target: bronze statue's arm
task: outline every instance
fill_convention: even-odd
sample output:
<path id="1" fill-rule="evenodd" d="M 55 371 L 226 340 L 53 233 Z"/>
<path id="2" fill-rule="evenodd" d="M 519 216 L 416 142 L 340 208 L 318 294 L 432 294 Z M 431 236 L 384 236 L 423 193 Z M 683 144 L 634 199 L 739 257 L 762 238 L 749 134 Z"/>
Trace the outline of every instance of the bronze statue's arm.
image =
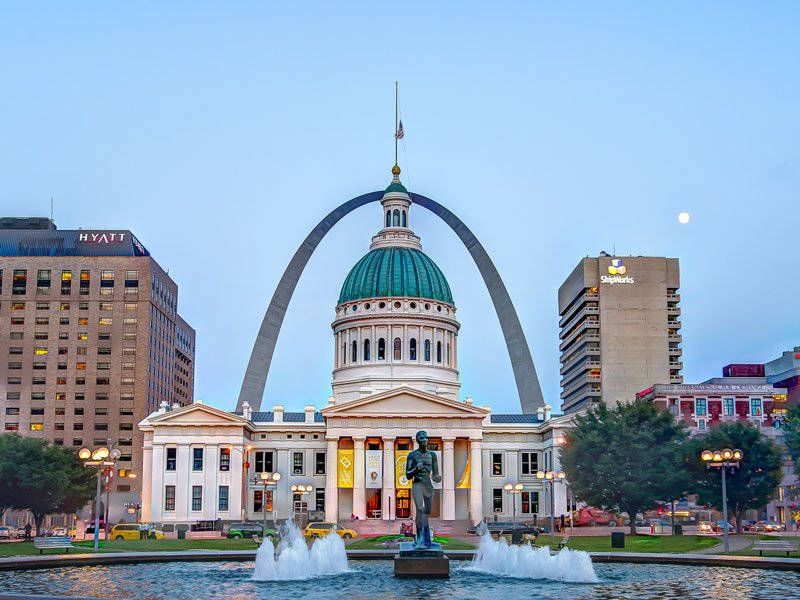
<path id="1" fill-rule="evenodd" d="M 431 478 L 433 482 L 440 483 L 442 479 L 439 469 L 437 454 L 432 452 L 432 473 Z"/>
<path id="2" fill-rule="evenodd" d="M 413 452 L 408 455 L 407 459 L 405 472 L 406 478 L 410 480 L 414 476 L 416 472 L 418 467 L 415 455 L 414 456 Z"/>

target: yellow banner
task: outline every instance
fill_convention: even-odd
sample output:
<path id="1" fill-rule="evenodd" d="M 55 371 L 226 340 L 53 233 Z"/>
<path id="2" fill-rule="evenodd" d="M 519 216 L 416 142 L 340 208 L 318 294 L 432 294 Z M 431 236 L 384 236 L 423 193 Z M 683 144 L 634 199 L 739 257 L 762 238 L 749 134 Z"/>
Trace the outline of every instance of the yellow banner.
<path id="1" fill-rule="evenodd" d="M 338 488 L 353 488 L 354 484 L 354 449 L 338 449 L 337 460 L 338 469 L 337 470 Z"/>
<path id="2" fill-rule="evenodd" d="M 395 484 L 397 489 L 408 489 L 412 487 L 412 482 L 407 479 L 405 473 L 408 454 L 412 451 L 408 450 L 396 450 L 395 453 Z"/>
<path id="3" fill-rule="evenodd" d="M 457 489 L 471 489 L 471 471 L 470 456 L 468 455 L 464 470 L 456 486 Z"/>

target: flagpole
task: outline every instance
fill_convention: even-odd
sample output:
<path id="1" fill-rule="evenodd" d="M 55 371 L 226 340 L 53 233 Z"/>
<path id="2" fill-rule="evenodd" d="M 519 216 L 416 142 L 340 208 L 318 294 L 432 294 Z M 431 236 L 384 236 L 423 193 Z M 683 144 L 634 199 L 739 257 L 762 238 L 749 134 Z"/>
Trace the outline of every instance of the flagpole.
<path id="1" fill-rule="evenodd" d="M 398 163 L 398 141 L 397 134 L 399 125 L 398 121 L 399 117 L 398 89 L 398 80 L 395 83 L 396 90 L 395 91 L 396 100 L 395 121 L 395 165 L 399 164 Z"/>

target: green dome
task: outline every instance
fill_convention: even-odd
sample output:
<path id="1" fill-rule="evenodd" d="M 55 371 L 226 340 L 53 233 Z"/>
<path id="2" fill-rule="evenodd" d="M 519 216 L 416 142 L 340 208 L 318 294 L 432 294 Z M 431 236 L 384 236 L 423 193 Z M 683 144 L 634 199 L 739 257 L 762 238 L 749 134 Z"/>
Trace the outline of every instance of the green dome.
<path id="1" fill-rule="evenodd" d="M 411 297 L 426 298 L 452 304 L 453 300 L 448 282 L 439 268 L 428 256 L 419 250 L 411 248 L 393 246 L 374 249 L 362 258 L 352 269 L 346 278 L 342 287 L 338 303 L 342 303 L 360 299 L 380 297 Z"/>

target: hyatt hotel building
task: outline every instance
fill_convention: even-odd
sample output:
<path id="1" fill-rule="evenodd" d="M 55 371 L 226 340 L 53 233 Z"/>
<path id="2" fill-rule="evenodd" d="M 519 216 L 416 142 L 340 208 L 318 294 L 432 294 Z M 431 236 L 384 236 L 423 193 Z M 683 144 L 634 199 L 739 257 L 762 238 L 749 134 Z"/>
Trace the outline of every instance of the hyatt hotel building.
<path id="1" fill-rule="evenodd" d="M 117 448 L 122 452 L 113 477 L 108 483 L 110 519 L 113 523 L 124 517 L 124 503 L 138 504 L 141 481 L 143 435 L 135 425 L 163 403 L 174 407 L 190 404 L 193 398 L 195 331 L 177 314 L 178 286 L 129 230 L 58 230 L 50 219 L 0 219 L 0 430 L 45 439 L 59 445 Z"/>
<path id="2" fill-rule="evenodd" d="M 587 257 L 581 260 L 559 289 L 558 296 L 560 337 L 561 389 L 562 410 L 567 413 L 587 408 L 592 404 L 602 402 L 611 407 L 622 401 L 632 401 L 640 391 L 655 384 L 683 384 L 681 355 L 680 286 L 678 258 L 650 257 L 615 257 L 604 253 L 597 257 Z"/>

